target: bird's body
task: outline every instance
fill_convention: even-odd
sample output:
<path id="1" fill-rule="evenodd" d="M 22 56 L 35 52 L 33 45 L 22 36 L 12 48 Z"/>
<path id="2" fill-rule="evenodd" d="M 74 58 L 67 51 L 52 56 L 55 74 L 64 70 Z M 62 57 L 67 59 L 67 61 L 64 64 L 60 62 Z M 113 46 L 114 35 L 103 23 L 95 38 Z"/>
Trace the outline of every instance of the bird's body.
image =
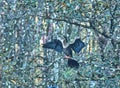
<path id="1" fill-rule="evenodd" d="M 66 55 L 66 58 L 71 58 L 71 57 L 74 57 L 72 56 L 72 51 L 74 51 L 75 53 L 79 53 L 84 46 L 85 46 L 84 42 L 81 41 L 80 38 L 77 39 L 74 41 L 75 42 L 66 46 L 64 44 L 62 44 L 62 42 L 59 40 L 58 39 L 55 39 L 50 42 L 47 42 L 47 43 L 43 44 L 43 48 L 54 49 L 55 51 L 57 51 L 57 52 L 64 52 L 65 55 Z M 71 64 L 71 62 L 75 64 L 76 63 L 78 67 L 78 64 L 76 63 L 77 62 L 70 59 L 70 60 L 68 60 L 68 65 L 69 65 L 69 62 Z M 70 67 L 72 67 L 71 65 Z M 75 63 L 74 62 L 75 62 Z"/>
<path id="2" fill-rule="evenodd" d="M 67 46 L 69 47 L 63 48 L 63 50 L 64 54 L 69 57 L 73 57 L 72 54 L 72 50 L 71 46 Z"/>

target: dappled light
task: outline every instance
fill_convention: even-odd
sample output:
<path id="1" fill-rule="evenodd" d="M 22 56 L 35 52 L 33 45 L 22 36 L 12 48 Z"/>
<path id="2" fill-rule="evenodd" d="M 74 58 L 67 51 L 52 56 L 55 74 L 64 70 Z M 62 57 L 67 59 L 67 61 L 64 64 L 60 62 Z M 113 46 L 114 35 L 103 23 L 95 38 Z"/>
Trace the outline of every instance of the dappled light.
<path id="1" fill-rule="evenodd" d="M 0 88 L 120 88 L 120 0 L 0 0 Z"/>

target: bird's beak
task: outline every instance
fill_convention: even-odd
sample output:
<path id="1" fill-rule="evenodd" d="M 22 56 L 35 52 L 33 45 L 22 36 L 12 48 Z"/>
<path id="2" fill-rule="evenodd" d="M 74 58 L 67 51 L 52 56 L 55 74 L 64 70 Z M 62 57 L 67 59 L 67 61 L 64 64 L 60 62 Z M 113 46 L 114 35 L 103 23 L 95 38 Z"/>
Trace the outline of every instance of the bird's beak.
<path id="1" fill-rule="evenodd" d="M 66 59 L 70 59 L 72 57 L 68 56 L 63 57 Z"/>

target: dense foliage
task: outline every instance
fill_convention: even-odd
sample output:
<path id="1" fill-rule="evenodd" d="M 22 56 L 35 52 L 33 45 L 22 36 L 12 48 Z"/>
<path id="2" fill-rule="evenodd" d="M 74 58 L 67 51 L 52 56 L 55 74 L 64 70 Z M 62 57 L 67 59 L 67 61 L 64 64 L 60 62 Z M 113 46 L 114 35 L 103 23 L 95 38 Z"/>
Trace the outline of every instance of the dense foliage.
<path id="1" fill-rule="evenodd" d="M 57 86 L 60 88 L 120 88 L 120 1 L 118 0 L 0 0 L 0 84 L 1 88 L 45 88 L 52 85 Z M 77 60 L 80 64 L 79 69 L 69 68 L 67 65 L 67 60 L 65 59 L 63 54 L 60 54 L 52 50 L 47 50 L 42 48 L 42 44 L 55 38 L 63 38 L 63 35 L 67 37 L 70 44 L 76 37 L 80 37 L 84 41 L 86 45 L 79 55 L 74 54 L 73 58 Z"/>

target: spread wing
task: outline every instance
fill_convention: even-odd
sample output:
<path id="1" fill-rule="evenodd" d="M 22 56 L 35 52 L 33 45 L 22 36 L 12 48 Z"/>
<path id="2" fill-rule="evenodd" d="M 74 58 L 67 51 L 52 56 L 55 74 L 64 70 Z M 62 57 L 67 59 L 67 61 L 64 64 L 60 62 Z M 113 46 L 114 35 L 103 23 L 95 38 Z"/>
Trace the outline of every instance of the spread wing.
<path id="1" fill-rule="evenodd" d="M 71 46 L 72 50 L 73 49 L 75 53 L 79 53 L 85 45 L 84 42 L 83 43 L 80 39 L 76 39 L 74 43 L 69 45 Z"/>
<path id="2" fill-rule="evenodd" d="M 50 42 L 46 42 L 48 43 L 43 44 L 43 48 L 53 49 L 58 52 L 62 52 L 63 51 L 63 47 L 61 41 L 56 39 L 55 39 Z"/>

